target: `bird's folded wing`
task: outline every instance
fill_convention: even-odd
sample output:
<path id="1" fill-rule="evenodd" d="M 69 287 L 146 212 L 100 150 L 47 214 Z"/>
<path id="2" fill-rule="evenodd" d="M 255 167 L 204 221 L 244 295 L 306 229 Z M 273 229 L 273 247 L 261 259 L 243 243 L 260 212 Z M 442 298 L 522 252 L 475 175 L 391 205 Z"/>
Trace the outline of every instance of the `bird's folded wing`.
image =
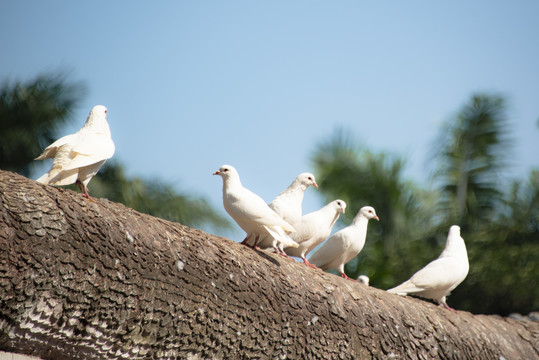
<path id="1" fill-rule="evenodd" d="M 346 234 L 341 230 L 328 239 L 310 258 L 309 261 L 316 266 L 321 267 L 321 268 L 328 264 L 340 256 L 346 249 L 346 245 L 344 241 L 343 236 Z"/>
<path id="2" fill-rule="evenodd" d="M 458 268 L 460 264 L 456 259 L 449 257 L 439 258 L 431 262 L 412 276 L 410 280 L 418 289 L 436 288 L 442 288 L 449 287 L 459 280 L 459 273 Z"/>
<path id="3" fill-rule="evenodd" d="M 78 135 L 76 134 L 72 134 L 63 137 L 57 140 L 47 147 L 40 156 L 35 159 L 36 160 L 41 160 L 50 158 L 54 158 L 57 152 L 58 148 L 66 144 L 76 141 Z"/>
<path id="4" fill-rule="evenodd" d="M 241 213 L 241 215 L 246 217 L 255 222 L 261 225 L 274 226 L 280 226 L 284 230 L 288 232 L 294 232 L 295 228 L 284 220 L 265 203 L 264 200 L 257 195 L 246 189 L 241 196 L 241 206 L 237 206 L 237 211 Z"/>
<path id="5" fill-rule="evenodd" d="M 298 247 L 298 244 L 289 237 L 283 230 L 280 226 L 264 226 L 264 227 L 270 234 L 273 237 L 282 243 L 283 247 Z"/>
<path id="6" fill-rule="evenodd" d="M 71 161 L 65 164 L 64 170 L 68 170 L 83 167 L 111 158 L 115 150 L 114 144 L 110 138 L 100 135 L 92 134 L 85 138 L 77 144 L 75 144 L 71 150 Z"/>

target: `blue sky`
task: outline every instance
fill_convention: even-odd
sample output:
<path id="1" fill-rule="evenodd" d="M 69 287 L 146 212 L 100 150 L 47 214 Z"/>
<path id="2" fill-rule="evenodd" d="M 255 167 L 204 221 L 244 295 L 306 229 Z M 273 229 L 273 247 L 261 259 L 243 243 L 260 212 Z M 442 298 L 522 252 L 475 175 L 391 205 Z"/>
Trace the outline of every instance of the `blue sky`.
<path id="1" fill-rule="evenodd" d="M 489 92 L 507 96 L 515 146 L 511 168 L 512 176 L 524 178 L 532 167 L 539 167 L 539 1 L 455 1 L 448 3 L 425 1 L 400 2 L 320 1 L 94 1 L 90 2 L 5 0 L 0 3 L 0 79 L 29 80 L 46 71 L 69 70 L 71 80 L 84 82 L 89 88 L 72 124 L 62 135 L 77 131 L 94 105 L 108 106 L 108 118 L 116 148 L 115 158 L 125 165 L 130 175 L 159 179 L 176 185 L 176 190 L 205 196 L 221 211 L 221 179 L 210 174 L 226 162 L 237 167 L 244 185 L 269 201 L 287 186 L 299 172 L 313 171 L 309 160 L 315 148 L 338 127 L 344 128 L 371 150 L 402 154 L 408 158 L 407 178 L 428 185 L 427 158 L 442 123 L 450 118 L 476 92 Z M 303 211 L 314 211 L 323 203 L 315 188 L 307 191 Z"/>

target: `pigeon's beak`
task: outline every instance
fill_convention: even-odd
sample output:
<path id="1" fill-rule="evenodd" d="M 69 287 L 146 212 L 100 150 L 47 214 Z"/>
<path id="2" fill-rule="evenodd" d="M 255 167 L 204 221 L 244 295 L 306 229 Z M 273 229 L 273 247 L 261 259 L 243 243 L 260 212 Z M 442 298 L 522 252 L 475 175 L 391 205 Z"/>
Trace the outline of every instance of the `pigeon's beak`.
<path id="1" fill-rule="evenodd" d="M 376 215 L 375 214 L 374 219 L 377 219 L 375 220 L 379 221 L 379 217 Z"/>
<path id="2" fill-rule="evenodd" d="M 345 213 L 345 208 L 342 208 L 341 211 L 344 215 Z"/>
<path id="3" fill-rule="evenodd" d="M 219 175 L 220 173 L 220 171 L 218 170 L 214 172 L 213 175 Z"/>
<path id="4" fill-rule="evenodd" d="M 313 182 L 313 186 L 316 188 L 318 188 L 318 184 L 315 182 Z"/>

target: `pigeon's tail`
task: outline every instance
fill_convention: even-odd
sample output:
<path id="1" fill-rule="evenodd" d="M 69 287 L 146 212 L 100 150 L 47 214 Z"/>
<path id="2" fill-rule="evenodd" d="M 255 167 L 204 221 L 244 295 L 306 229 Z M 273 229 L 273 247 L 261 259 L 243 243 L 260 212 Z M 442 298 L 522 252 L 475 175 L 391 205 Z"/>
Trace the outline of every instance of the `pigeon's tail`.
<path id="1" fill-rule="evenodd" d="M 288 233 L 296 232 L 296 230 L 293 226 L 286 222 L 285 221 L 283 225 L 281 225 L 282 230 L 286 231 Z"/>
<path id="2" fill-rule="evenodd" d="M 47 185 L 52 185 L 56 186 L 61 185 L 69 185 L 75 183 L 77 179 L 78 175 L 78 169 L 76 169 L 65 171 L 59 171 L 56 169 L 52 169 L 46 173 L 36 180 L 38 182 Z"/>
<path id="3" fill-rule="evenodd" d="M 410 281 L 409 280 L 393 288 L 387 290 L 387 292 L 400 295 L 402 296 L 406 296 L 407 294 L 411 294 L 419 292 L 424 291 L 424 289 L 418 287 Z"/>
<path id="4" fill-rule="evenodd" d="M 271 248 L 272 249 L 276 246 L 277 242 L 277 238 L 276 240 L 273 236 L 270 236 L 265 234 L 261 234 L 258 242 L 258 246 L 263 249 L 267 248 Z"/>
<path id="5" fill-rule="evenodd" d="M 279 242 L 285 246 L 283 247 L 298 247 L 299 245 L 286 234 L 285 231 L 284 227 L 276 226 L 264 226 L 264 227 L 269 234 Z"/>
<path id="6" fill-rule="evenodd" d="M 39 178 L 36 181 L 42 184 L 48 185 L 49 183 L 49 174 L 48 172 L 44 174 Z"/>

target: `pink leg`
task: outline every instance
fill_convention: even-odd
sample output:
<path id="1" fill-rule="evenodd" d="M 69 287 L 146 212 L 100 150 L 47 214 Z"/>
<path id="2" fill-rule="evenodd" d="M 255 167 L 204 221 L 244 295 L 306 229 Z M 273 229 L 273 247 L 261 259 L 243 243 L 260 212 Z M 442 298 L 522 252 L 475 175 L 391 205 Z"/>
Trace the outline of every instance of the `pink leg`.
<path id="1" fill-rule="evenodd" d="M 87 187 L 81 182 L 78 180 L 77 179 L 76 184 L 77 184 L 79 188 L 82 193 L 82 196 L 88 199 L 93 200 L 93 198 L 89 195 Z"/>
<path id="2" fill-rule="evenodd" d="M 260 250 L 260 249 L 257 245 L 260 239 L 260 236 L 257 236 L 255 239 L 254 243 L 252 247 L 253 249 Z"/>
<path id="3" fill-rule="evenodd" d="M 302 257 L 302 259 L 304 262 L 304 264 L 314 269 L 319 269 L 318 267 L 312 264 L 304 257 Z"/>
<path id="4" fill-rule="evenodd" d="M 292 259 L 287 253 L 286 255 L 286 252 L 279 250 L 279 255 L 280 255 L 287 258 Z"/>
<path id="5" fill-rule="evenodd" d="M 454 312 L 457 313 L 458 311 L 452 308 L 444 302 L 441 302 L 439 305 L 446 309 Z"/>
<path id="6" fill-rule="evenodd" d="M 341 272 L 341 277 L 347 279 L 347 280 L 356 281 L 356 280 L 349 277 L 343 272 L 342 274 Z"/>
<path id="7" fill-rule="evenodd" d="M 248 244 L 249 236 L 246 236 L 244 240 L 241 243 L 241 244 L 254 249 L 258 249 L 258 250 L 260 249 L 256 246 L 258 242 L 258 237 L 256 237 L 253 245 Z"/>

